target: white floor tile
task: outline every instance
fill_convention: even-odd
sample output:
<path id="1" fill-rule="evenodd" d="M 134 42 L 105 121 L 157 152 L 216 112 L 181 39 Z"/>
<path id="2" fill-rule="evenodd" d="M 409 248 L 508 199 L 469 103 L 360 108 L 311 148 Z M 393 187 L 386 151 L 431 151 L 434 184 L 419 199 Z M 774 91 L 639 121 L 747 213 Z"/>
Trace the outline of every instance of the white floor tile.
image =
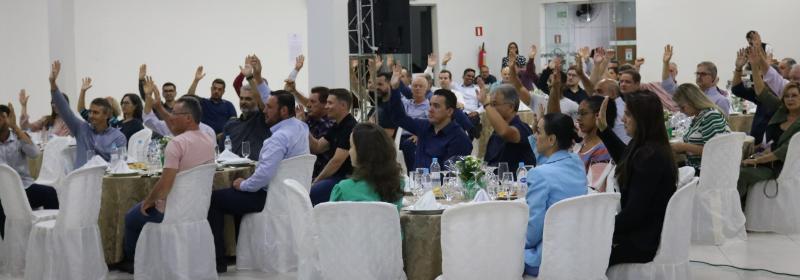
<path id="1" fill-rule="evenodd" d="M 689 253 L 689 259 L 694 260 L 701 261 L 714 264 L 731 264 L 729 260 L 725 256 L 719 247 L 715 246 L 707 245 L 691 245 Z"/>
<path id="2" fill-rule="evenodd" d="M 784 235 L 763 233 L 749 233 L 747 241 L 728 244 L 720 247 L 721 251 L 732 264 L 739 267 L 748 268 L 762 268 L 778 272 L 794 274 L 800 275 L 800 244 Z"/>

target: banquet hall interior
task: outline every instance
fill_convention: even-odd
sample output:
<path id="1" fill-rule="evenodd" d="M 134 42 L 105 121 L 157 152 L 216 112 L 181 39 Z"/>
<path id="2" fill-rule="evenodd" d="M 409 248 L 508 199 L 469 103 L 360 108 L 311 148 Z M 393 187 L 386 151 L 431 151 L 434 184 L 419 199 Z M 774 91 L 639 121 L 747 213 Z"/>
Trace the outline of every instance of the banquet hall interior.
<path id="1" fill-rule="evenodd" d="M 800 37 L 790 34 L 800 1 L 686 0 L 173 0 L 0 0 L 0 169 L 0 279 L 408 279 L 412 280 L 475 279 L 800 279 L 800 101 Z"/>

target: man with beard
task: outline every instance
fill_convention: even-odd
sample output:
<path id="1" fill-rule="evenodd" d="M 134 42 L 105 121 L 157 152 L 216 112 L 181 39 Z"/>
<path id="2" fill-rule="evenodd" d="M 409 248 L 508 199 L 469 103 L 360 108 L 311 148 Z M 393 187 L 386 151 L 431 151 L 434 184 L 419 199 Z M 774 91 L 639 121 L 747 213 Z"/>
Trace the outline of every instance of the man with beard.
<path id="1" fill-rule="evenodd" d="M 247 78 L 249 83 L 242 86 L 240 90 L 240 108 L 242 112 L 238 118 L 231 119 L 226 123 L 223 131 L 224 135 L 229 136 L 232 142 L 232 152 L 238 155 L 241 155 L 243 141 L 248 141 L 251 153 L 247 156 L 252 160 L 258 160 L 258 154 L 253 151 L 260 151 L 264 140 L 270 136 L 270 132 L 267 125 L 264 121 L 263 109 L 264 105 L 261 98 L 252 90 L 254 86 L 259 87 L 265 87 L 266 83 L 260 78 L 260 84 L 256 85 L 256 81 L 255 76 L 260 77 L 261 67 L 259 62 L 256 67 L 253 67 L 253 73 L 248 73 Z M 218 146 L 222 147 L 224 143 L 218 143 Z"/>

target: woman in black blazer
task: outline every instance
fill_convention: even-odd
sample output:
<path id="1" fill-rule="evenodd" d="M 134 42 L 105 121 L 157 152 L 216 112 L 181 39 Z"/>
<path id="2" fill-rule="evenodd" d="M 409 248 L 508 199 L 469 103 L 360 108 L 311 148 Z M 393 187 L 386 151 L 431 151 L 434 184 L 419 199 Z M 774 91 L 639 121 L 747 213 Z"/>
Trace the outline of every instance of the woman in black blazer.
<path id="1" fill-rule="evenodd" d="M 663 114 L 663 107 L 659 99 L 654 93 L 647 91 L 640 91 L 626 95 L 623 121 L 627 134 L 633 137 L 627 146 L 608 128 L 605 112 L 609 99 L 604 100 L 597 118 L 597 124 L 601 138 L 616 164 L 616 178 L 621 194 L 621 211 L 616 215 L 612 249 L 609 265 L 624 263 L 644 263 L 652 261 L 658 249 L 666 209 L 669 199 L 676 190 L 677 170 L 667 135 Z"/>

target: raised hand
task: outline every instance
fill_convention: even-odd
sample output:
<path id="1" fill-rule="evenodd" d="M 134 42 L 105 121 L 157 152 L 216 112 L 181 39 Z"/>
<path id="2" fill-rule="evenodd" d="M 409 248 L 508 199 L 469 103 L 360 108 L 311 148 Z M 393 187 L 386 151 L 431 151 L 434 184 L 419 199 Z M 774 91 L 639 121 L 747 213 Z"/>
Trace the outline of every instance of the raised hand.
<path id="1" fill-rule="evenodd" d="M 581 53 L 579 51 L 579 55 L 578 53 L 575 58 L 575 63 L 576 71 L 580 76 L 582 72 L 583 74 L 583 57 Z M 588 47 L 587 50 L 588 52 Z"/>
<path id="2" fill-rule="evenodd" d="M 527 58 L 534 58 L 538 52 L 537 46 L 534 43 L 530 48 L 529 57 Z"/>
<path id="3" fill-rule="evenodd" d="M 635 68 L 638 69 L 645 63 L 645 58 L 640 57 L 636 59 L 634 63 Z"/>
<path id="4" fill-rule="evenodd" d="M 373 59 L 374 63 L 372 70 L 373 69 L 380 69 L 384 63 L 382 58 L 379 54 L 375 54 Z"/>
<path id="5" fill-rule="evenodd" d="M 448 63 L 452 58 L 452 52 L 446 52 L 444 56 L 443 55 L 442 63 L 443 65 L 447 65 Z"/>
<path id="6" fill-rule="evenodd" d="M 146 64 L 141 64 L 139 68 L 139 76 L 138 74 L 139 80 L 144 80 L 147 72 L 147 68 Z"/>
<path id="7" fill-rule="evenodd" d="M 673 53 L 673 46 L 672 46 L 668 44 L 664 47 L 663 62 L 663 63 L 667 64 L 670 63 Z"/>
<path id="8" fill-rule="evenodd" d="M 485 83 L 485 82 L 480 76 L 476 78 L 476 82 L 478 87 L 476 90 L 476 95 L 480 103 L 485 106 L 490 102 L 489 97 L 489 90 Z"/>
<path id="9" fill-rule="evenodd" d="M 143 90 L 145 94 L 146 97 L 150 96 L 153 92 L 155 87 L 154 81 L 153 83 L 152 77 L 148 76 L 145 76 L 144 79 Z"/>
<path id="10" fill-rule="evenodd" d="M 605 58 L 606 60 L 610 61 L 616 58 L 616 50 L 612 48 L 611 48 L 606 51 Z"/>
<path id="11" fill-rule="evenodd" d="M 253 77 L 257 77 L 260 79 L 262 71 L 262 64 L 260 60 L 256 55 L 252 55 L 250 58 L 250 64 L 252 68 L 253 72 Z"/>
<path id="12" fill-rule="evenodd" d="M 296 88 L 295 81 L 287 79 L 285 80 L 284 81 L 284 90 L 291 93 L 296 91 Z"/>
<path id="13" fill-rule="evenodd" d="M 199 81 L 205 77 L 205 73 L 203 71 L 203 67 L 201 64 L 196 70 L 195 76 L 194 79 L 195 81 Z"/>
<path id="14" fill-rule="evenodd" d="M 61 64 L 59 60 L 55 60 L 51 65 L 51 70 L 49 78 L 51 84 L 54 84 L 57 79 L 61 69 Z"/>
<path id="15" fill-rule="evenodd" d="M 735 68 L 740 71 L 743 67 L 748 61 L 748 57 L 747 50 L 746 48 L 742 48 L 737 51 L 737 56 L 735 62 Z"/>
<path id="16" fill-rule="evenodd" d="M 399 87 L 400 79 L 402 75 L 402 66 L 398 64 L 394 64 L 393 67 L 392 75 L 390 83 L 392 88 L 395 89 Z"/>
<path id="17" fill-rule="evenodd" d="M 10 102 L 7 104 L 9 111 L 6 118 L 7 118 L 7 123 L 10 127 L 15 128 L 18 126 L 17 122 L 15 110 L 13 104 Z"/>
<path id="18" fill-rule="evenodd" d="M 296 118 L 302 121 L 305 121 L 306 117 L 305 111 L 303 107 L 304 106 L 297 104 L 295 110 Z"/>
<path id="19" fill-rule="evenodd" d="M 605 49 L 601 47 L 600 47 L 596 49 L 595 48 L 595 53 L 593 59 L 595 65 L 600 65 L 598 64 L 602 63 L 605 58 L 605 53 L 606 55 Z"/>
<path id="20" fill-rule="evenodd" d="M 596 120 L 596 125 L 599 131 L 605 131 L 608 127 L 608 123 L 606 119 L 606 113 L 609 100 L 609 97 L 605 96 L 600 108 L 599 112 L 597 113 Z"/>
<path id="21" fill-rule="evenodd" d="M 92 79 L 89 77 L 87 77 L 82 79 L 81 91 L 84 92 L 91 88 L 92 86 Z"/>
<path id="22" fill-rule="evenodd" d="M 304 61 L 305 59 L 304 55 L 300 54 L 296 59 L 295 65 L 294 69 L 297 71 L 300 71 L 304 65 Z"/>
<path id="23" fill-rule="evenodd" d="M 19 100 L 22 107 L 26 107 L 28 102 L 29 97 L 27 94 L 25 89 L 21 89 L 19 93 Z"/>
<path id="24" fill-rule="evenodd" d="M 585 59 L 591 58 L 590 57 L 590 51 L 589 47 L 583 47 L 578 50 L 577 58 L 581 58 L 580 59 L 576 59 L 576 61 L 581 61 L 581 62 Z"/>
<path id="25" fill-rule="evenodd" d="M 386 61 L 387 66 L 390 67 L 394 67 L 394 58 L 392 54 L 387 54 Z"/>
<path id="26" fill-rule="evenodd" d="M 432 53 L 428 55 L 427 62 L 428 67 L 432 67 L 431 68 L 435 67 L 438 62 L 438 58 L 436 54 L 434 53 Z"/>

